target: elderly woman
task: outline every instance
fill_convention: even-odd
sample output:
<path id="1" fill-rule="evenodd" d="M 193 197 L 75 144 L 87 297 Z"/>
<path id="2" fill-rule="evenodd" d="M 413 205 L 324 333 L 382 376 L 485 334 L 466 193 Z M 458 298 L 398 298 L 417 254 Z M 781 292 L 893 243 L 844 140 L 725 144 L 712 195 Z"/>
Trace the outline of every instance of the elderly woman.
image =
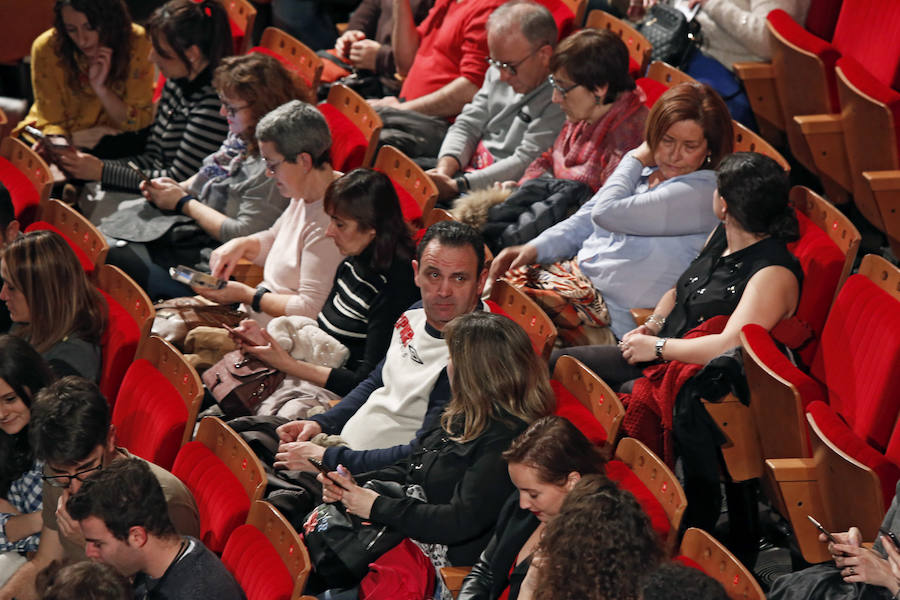
<path id="1" fill-rule="evenodd" d="M 625 152 L 640 145 L 648 112 L 641 92 L 636 87 L 628 72 L 629 60 L 627 47 L 619 37 L 607 30 L 584 29 L 566 38 L 558 46 L 550 60 L 550 82 L 554 89 L 552 100 L 562 108 L 567 120 L 552 147 L 529 165 L 519 183 L 547 174 L 558 179 L 569 179 L 586 183 L 596 192 L 615 169 Z"/>
<path id="2" fill-rule="evenodd" d="M 313 105 L 297 100 L 293 100 L 277 108 L 262 118 L 256 128 L 256 136 L 268 176 L 273 178 L 280 194 L 291 198 L 288 208 L 269 229 L 249 236 L 234 238 L 213 251 L 210 260 L 212 275 L 224 279 L 229 278 L 239 260 L 246 259 L 263 266 L 263 282 L 255 288 L 233 280 L 218 290 L 195 288 L 196 292 L 218 303 L 242 303 L 251 309 L 251 317 L 263 326 L 274 316 L 297 315 L 315 318 L 325 303 L 338 265 L 342 259 L 339 249 L 327 235 L 330 219 L 324 208 L 323 198 L 329 185 L 341 175 L 330 164 L 331 135 L 324 117 Z"/>
<path id="3" fill-rule="evenodd" d="M 721 98 L 708 85 L 682 84 L 667 91 L 655 104 L 648 118 L 645 143 L 625 156 L 600 191 L 571 217 L 547 230 L 527 244 L 504 249 L 495 259 L 491 268 L 491 278 L 503 275 L 508 268 L 565 261 L 553 268 L 585 291 L 578 307 L 593 306 L 593 310 L 580 313 L 585 332 L 608 325 L 617 337 L 625 335 L 634 325 L 628 310 L 660 297 L 675 283 L 675 278 L 699 252 L 708 234 L 716 225 L 717 219 L 709 210 L 715 187 L 715 166 L 733 148 L 731 118 Z M 588 339 L 610 341 L 606 335 L 587 335 Z M 540 279 L 540 272 L 528 280 Z"/>
<path id="4" fill-rule="evenodd" d="M 228 120 L 229 133 L 219 150 L 205 158 L 199 171 L 180 183 L 169 177 L 162 177 L 140 184 L 145 198 L 163 211 L 173 211 L 187 218 L 172 224 L 172 217 L 160 215 L 151 218 L 151 226 L 162 218 L 170 227 L 146 242 L 130 240 L 126 246 L 111 246 L 107 262 L 122 268 L 145 289 L 153 300 L 190 294 L 191 289 L 169 278 L 168 268 L 182 263 L 206 272 L 210 250 L 220 243 L 270 227 L 287 206 L 288 200 L 279 193 L 273 180 L 268 177 L 255 135 L 256 125 L 265 114 L 289 100 L 307 98 L 310 92 L 278 60 L 264 54 L 255 53 L 224 59 L 213 75 L 213 83 L 221 102 L 220 114 Z M 132 230 L 140 212 L 147 207 L 142 201 L 127 210 L 121 209 L 100 224 L 101 230 L 115 238 L 117 229 Z"/>

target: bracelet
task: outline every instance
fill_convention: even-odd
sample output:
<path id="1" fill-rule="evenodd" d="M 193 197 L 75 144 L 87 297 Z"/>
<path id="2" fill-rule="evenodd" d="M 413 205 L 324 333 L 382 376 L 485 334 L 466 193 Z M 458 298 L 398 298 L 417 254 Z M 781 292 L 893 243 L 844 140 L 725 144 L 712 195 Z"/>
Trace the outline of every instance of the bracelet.
<path id="1" fill-rule="evenodd" d="M 254 312 L 261 312 L 261 308 L 260 305 L 262 297 L 267 293 L 270 293 L 271 290 L 261 285 L 256 288 L 256 291 L 251 302 L 251 307 Z"/>
<path id="2" fill-rule="evenodd" d="M 174 211 L 179 214 L 184 214 L 183 210 L 185 205 L 191 200 L 197 198 L 192 194 L 187 194 L 178 200 L 174 208 Z"/>
<path id="3" fill-rule="evenodd" d="M 659 338 L 655 344 L 655 354 L 657 359 L 663 361 L 665 360 L 663 354 L 664 348 L 669 338 Z"/>
<path id="4" fill-rule="evenodd" d="M 654 324 L 660 326 L 656 331 L 660 331 L 665 324 L 667 319 L 654 313 L 650 314 L 645 321 L 645 325 L 648 324 Z"/>

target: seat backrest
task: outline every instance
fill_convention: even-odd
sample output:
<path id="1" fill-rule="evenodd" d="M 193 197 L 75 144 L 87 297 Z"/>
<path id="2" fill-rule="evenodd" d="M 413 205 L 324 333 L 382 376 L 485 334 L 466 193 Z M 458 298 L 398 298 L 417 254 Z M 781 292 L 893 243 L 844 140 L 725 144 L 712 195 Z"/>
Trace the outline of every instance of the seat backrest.
<path id="1" fill-rule="evenodd" d="M 234 46 L 234 50 L 236 55 L 245 53 L 249 47 L 252 39 L 253 27 L 257 13 L 256 8 L 247 0 L 221 0 L 228 14 Z"/>
<path id="2" fill-rule="evenodd" d="M 235 529 L 245 522 L 252 502 L 261 499 L 266 483 L 265 471 L 258 458 L 243 439 L 220 419 L 206 416 L 201 422 L 194 441 L 188 442 L 180 449 L 171 471 L 191 490 L 198 507 L 201 523 L 201 538 L 205 545 L 218 554 L 222 552 L 228 538 Z"/>
<path id="3" fill-rule="evenodd" d="M 288 61 L 287 67 L 291 68 L 301 76 L 309 88 L 314 91 L 318 89 L 323 68 L 322 59 L 310 48 L 292 36 L 282 30 L 275 27 L 267 27 L 263 32 L 259 45 L 273 52 Z"/>
<path id="4" fill-rule="evenodd" d="M 346 172 L 358 167 L 369 167 L 372 163 L 383 121 L 368 102 L 353 90 L 341 84 L 335 84 L 330 88 L 326 102 L 319 105 L 320 110 L 326 118 L 332 136 L 331 157 L 334 168 L 339 171 Z"/>
<path id="5" fill-rule="evenodd" d="M 97 267 L 104 264 L 110 247 L 105 237 L 88 219 L 68 205 L 56 199 L 50 199 L 41 206 L 40 220 L 26 227 L 24 231 L 50 230 L 60 234 L 74 251 L 86 273 L 92 278 L 96 276 Z"/>
<path id="6" fill-rule="evenodd" d="M 295 600 L 301 597 L 311 567 L 308 553 L 303 541 L 284 516 L 268 502 L 255 501 L 251 506 L 246 524 L 239 527 L 231 534 L 222 554 L 222 562 L 233 575 L 247 596 L 247 600 Z"/>
<path id="7" fill-rule="evenodd" d="M 156 336 L 151 336 L 141 347 L 138 354 L 125 375 L 113 408 L 112 421 L 116 428 L 118 441 L 133 453 L 166 469 L 170 469 L 179 450 L 190 438 L 203 395 L 203 388 L 199 377 L 180 352 L 167 342 Z"/>
<path id="8" fill-rule="evenodd" d="M 549 358 L 551 352 L 557 336 L 557 330 L 552 321 L 540 307 L 523 292 L 504 280 L 497 280 L 493 285 L 490 295 L 490 299 L 497 303 L 528 335 L 536 352 L 546 360 Z"/>
<path id="9" fill-rule="evenodd" d="M 584 20 L 584 16 L 587 6 L 587 0 L 538 0 L 540 4 L 546 7 L 551 13 L 557 26 L 558 32 L 558 41 L 560 41 L 578 29 L 579 29 Z"/>
<path id="10" fill-rule="evenodd" d="M 111 404 L 115 402 L 122 380 L 141 343 L 148 338 L 155 314 L 155 309 L 144 291 L 125 273 L 113 265 L 102 265 L 97 274 L 97 286 L 107 301 L 108 309 L 108 324 L 101 338 L 101 345 L 103 360 L 99 385 L 101 391 Z"/>
<path id="11" fill-rule="evenodd" d="M 734 145 L 733 152 L 755 152 L 771 158 L 777 162 L 786 172 L 790 173 L 790 165 L 786 159 L 768 142 L 759 135 L 737 121 L 733 121 Z"/>
<path id="12" fill-rule="evenodd" d="M 896 36 L 900 28 L 900 4 L 894 0 L 854 0 L 843 4 L 835 28 L 832 43 L 842 56 L 851 57 L 866 67 L 876 80 L 891 88 L 900 89 L 900 45 Z"/>
<path id="13" fill-rule="evenodd" d="M 811 0 L 805 22 L 805 28 L 814 35 L 824 40 L 828 41 L 832 40 L 839 15 L 842 6 L 843 0 Z"/>
<path id="14" fill-rule="evenodd" d="M 677 68 L 670 65 L 664 61 L 655 60 L 648 66 L 646 77 L 663 84 L 668 88 L 683 83 L 697 83 L 696 79 Z"/>
<path id="15" fill-rule="evenodd" d="M 438 190 L 435 183 L 431 179 L 419 166 L 401 151 L 391 145 L 384 145 L 379 150 L 375 160 L 374 169 L 389 176 L 397 192 L 404 218 L 409 223 L 421 224 L 426 220 L 438 197 Z"/>
<path id="16" fill-rule="evenodd" d="M 868 255 L 863 258 L 859 273 L 849 277 L 836 298 L 823 331 L 820 345 L 811 365 L 811 375 L 827 386 L 830 405 L 846 422 L 855 434 L 881 453 L 885 452 L 893 432 L 900 405 L 900 396 L 896 393 L 900 386 L 900 334 L 900 269 L 877 255 Z"/>
<path id="17" fill-rule="evenodd" d="M 556 364 L 552 375 L 553 379 L 562 383 L 565 387 L 593 416 L 602 426 L 606 434 L 607 445 L 610 449 L 614 447 L 621 422 L 624 417 L 625 410 L 616 393 L 599 377 L 576 358 L 567 355 L 559 358 Z"/>
<path id="18" fill-rule="evenodd" d="M 53 179 L 49 166 L 40 156 L 24 143 L 11 137 L 5 137 L 0 142 L 0 179 L 8 189 L 12 198 L 16 216 L 23 228 L 29 225 L 38 218 L 40 207 L 49 200 Z"/>
<path id="19" fill-rule="evenodd" d="M 450 220 L 456 220 L 454 216 L 447 210 L 439 208 L 433 208 L 429 213 L 424 225 L 425 229 L 438 222 Z"/>
<path id="20" fill-rule="evenodd" d="M 710 534 L 702 529 L 691 527 L 686 530 L 681 542 L 679 553 L 692 561 L 706 574 L 721 583 L 731 600 L 765 600 L 765 595 L 751 572 L 722 544 Z"/>
<path id="21" fill-rule="evenodd" d="M 684 491 L 674 474 L 663 461 L 641 442 L 633 438 L 626 437 L 620 440 L 616 447 L 615 458 L 625 464 L 647 489 L 662 507 L 669 522 L 669 533 L 665 542 L 667 553 L 670 554 L 674 548 L 681 522 L 687 503 Z"/>
<path id="22" fill-rule="evenodd" d="M 636 73 L 632 72 L 633 77 L 637 78 L 644 74 L 650 61 L 652 46 L 648 40 L 632 26 L 623 20 L 601 10 L 592 10 L 588 15 L 585 27 L 596 29 L 609 29 L 623 40 L 628 48 L 631 66 L 629 70 L 637 69 Z"/>

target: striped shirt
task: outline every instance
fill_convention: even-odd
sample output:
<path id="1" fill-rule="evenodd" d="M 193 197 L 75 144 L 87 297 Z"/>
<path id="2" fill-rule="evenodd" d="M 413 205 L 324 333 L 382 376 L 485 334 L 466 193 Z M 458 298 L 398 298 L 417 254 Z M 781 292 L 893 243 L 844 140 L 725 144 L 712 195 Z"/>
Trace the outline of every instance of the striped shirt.
<path id="1" fill-rule="evenodd" d="M 169 177 L 177 181 L 184 181 L 199 170 L 205 157 L 216 151 L 222 143 L 228 131 L 227 120 L 219 114 L 221 104 L 211 83 L 211 74 L 209 70 L 200 73 L 193 81 L 169 79 L 165 84 L 143 154 L 121 159 L 104 161 L 101 180 L 105 187 L 114 187 L 137 191 L 141 177 L 126 165 L 127 161 L 132 159 L 150 178 Z"/>

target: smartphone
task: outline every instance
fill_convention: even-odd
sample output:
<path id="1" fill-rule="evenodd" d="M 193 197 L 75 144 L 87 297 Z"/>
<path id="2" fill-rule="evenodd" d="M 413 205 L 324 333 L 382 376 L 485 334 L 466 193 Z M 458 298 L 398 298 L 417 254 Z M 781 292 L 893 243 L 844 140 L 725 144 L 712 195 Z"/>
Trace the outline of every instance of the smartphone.
<path id="1" fill-rule="evenodd" d="M 251 338 L 242 332 L 234 328 L 227 325 L 228 324 L 223 324 L 223 326 L 228 332 L 236 337 L 246 344 L 253 346 L 265 345 L 265 342 L 258 341 Z"/>
<path id="2" fill-rule="evenodd" d="M 149 185 L 151 180 L 133 161 L 128 161 L 126 165 L 136 172 L 142 179 L 144 181 Z"/>
<path id="3" fill-rule="evenodd" d="M 889 538 L 897 550 L 900 551 L 900 541 L 896 535 L 891 531 L 883 527 L 879 527 L 879 532 L 880 534 Z"/>
<path id="4" fill-rule="evenodd" d="M 41 131 L 34 127 L 30 125 L 26 125 L 23 130 L 31 136 L 37 140 L 42 140 L 45 138 L 45 134 Z"/>
<path id="5" fill-rule="evenodd" d="M 830 542 L 835 543 L 839 543 L 833 536 L 830 532 L 825 529 L 818 521 L 808 514 L 807 517 L 818 530 L 825 535 Z"/>
<path id="6" fill-rule="evenodd" d="M 176 266 L 169 269 L 170 278 L 190 286 L 201 287 L 212 289 L 221 289 L 227 284 L 225 280 L 214 277 L 208 273 L 204 273 L 183 265 Z"/>
<path id="7" fill-rule="evenodd" d="M 321 461 L 315 458 L 309 457 L 308 461 L 327 478 L 333 482 L 336 485 L 342 489 L 347 490 L 342 484 L 330 476 L 329 471 L 324 465 Z"/>

